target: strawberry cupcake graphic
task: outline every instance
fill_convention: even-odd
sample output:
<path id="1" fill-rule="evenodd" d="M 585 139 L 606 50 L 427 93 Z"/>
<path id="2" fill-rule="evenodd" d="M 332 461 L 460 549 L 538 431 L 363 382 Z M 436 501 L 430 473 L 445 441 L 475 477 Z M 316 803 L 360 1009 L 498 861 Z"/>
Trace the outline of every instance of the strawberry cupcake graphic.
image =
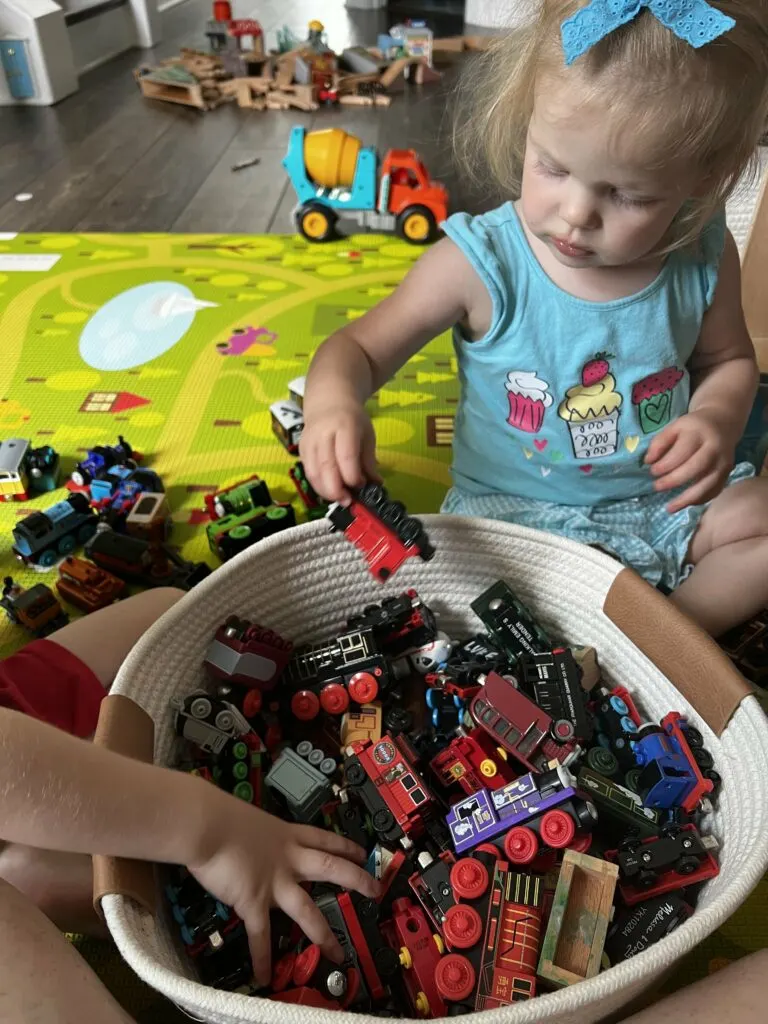
<path id="1" fill-rule="evenodd" d="M 535 434 L 541 429 L 546 409 L 552 405 L 553 401 L 547 382 L 539 379 L 534 371 L 512 371 L 508 373 L 505 386 L 508 393 L 509 403 L 509 413 L 508 422 L 511 426 L 528 433 Z"/>
<path id="2" fill-rule="evenodd" d="M 634 385 L 632 391 L 632 402 L 637 408 L 641 429 L 646 434 L 652 433 L 667 425 L 671 418 L 673 402 L 673 391 L 684 375 L 684 371 L 672 366 L 643 378 Z"/>
<path id="3" fill-rule="evenodd" d="M 610 354 L 599 353 L 582 367 L 581 383 L 567 390 L 565 398 L 558 408 L 559 417 L 568 422 L 574 454 L 577 459 L 592 459 L 607 456 L 616 452 L 618 441 L 618 417 L 623 395 L 616 391 L 616 380 L 610 372 Z"/>

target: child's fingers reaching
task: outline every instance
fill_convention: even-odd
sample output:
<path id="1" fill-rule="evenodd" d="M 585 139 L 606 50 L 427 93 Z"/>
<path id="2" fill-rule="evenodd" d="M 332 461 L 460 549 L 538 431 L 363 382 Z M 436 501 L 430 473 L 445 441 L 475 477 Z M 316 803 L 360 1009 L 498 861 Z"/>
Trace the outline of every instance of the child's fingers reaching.
<path id="1" fill-rule="evenodd" d="M 362 471 L 361 456 L 362 437 L 359 429 L 356 427 L 337 432 L 335 440 L 335 452 L 337 465 L 344 484 L 348 487 L 359 488 L 366 482 Z"/>
<path id="2" fill-rule="evenodd" d="M 323 850 L 336 855 L 358 863 L 365 863 L 367 855 L 364 849 L 357 844 L 339 835 L 335 832 L 306 825 L 295 825 L 298 840 L 303 846 L 317 850 Z"/>
<path id="3" fill-rule="evenodd" d="M 260 907 L 250 912 L 240 914 L 248 937 L 254 977 L 258 985 L 268 985 L 271 978 L 271 945 L 269 913 L 265 907 Z"/>
<path id="4" fill-rule="evenodd" d="M 275 899 L 279 907 L 296 922 L 310 941 L 316 943 L 327 957 L 335 963 L 342 963 L 344 956 L 343 951 L 324 916 L 308 894 L 296 883 L 281 883 L 275 894 Z"/>
<path id="5" fill-rule="evenodd" d="M 302 848 L 296 858 L 295 870 L 302 881 L 329 882 L 348 890 L 354 890 L 365 896 L 375 899 L 379 894 L 379 886 L 376 880 L 361 867 L 350 861 L 327 852 Z"/>
<path id="6" fill-rule="evenodd" d="M 330 502 L 338 501 L 343 503 L 348 501 L 350 496 L 344 482 L 336 457 L 334 437 L 325 440 L 322 450 L 318 453 L 317 468 L 318 485 L 317 490 L 324 498 Z"/>

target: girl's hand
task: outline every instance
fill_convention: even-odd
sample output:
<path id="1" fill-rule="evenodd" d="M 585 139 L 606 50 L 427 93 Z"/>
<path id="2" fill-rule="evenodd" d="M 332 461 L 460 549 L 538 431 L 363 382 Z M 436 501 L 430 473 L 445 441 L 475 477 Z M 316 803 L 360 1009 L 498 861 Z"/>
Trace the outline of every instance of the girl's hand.
<path id="1" fill-rule="evenodd" d="M 188 869 L 203 886 L 222 902 L 233 907 L 243 921 L 248 935 L 255 980 L 262 985 L 268 984 L 271 976 L 269 909 L 278 906 L 299 925 L 310 940 L 318 945 L 329 959 L 341 964 L 343 953 L 326 920 L 301 883 L 314 881 L 329 882 L 372 898 L 379 896 L 379 883 L 360 866 L 366 858 L 365 851 L 335 833 L 308 826 L 288 823 L 227 795 L 211 787 L 212 808 L 204 807 L 206 826 L 205 851 L 187 864 Z"/>
<path id="2" fill-rule="evenodd" d="M 300 441 L 300 455 L 308 478 L 319 494 L 329 501 L 347 503 L 351 500 L 350 488 L 360 488 L 366 481 L 381 482 L 376 464 L 374 427 L 363 405 L 355 402 L 332 406 L 314 412 L 307 422 Z"/>
<path id="3" fill-rule="evenodd" d="M 645 460 L 655 478 L 655 491 L 663 491 L 690 485 L 667 506 L 669 512 L 674 513 L 688 506 L 701 504 L 714 498 L 722 491 L 734 463 L 735 445 L 721 420 L 702 409 L 690 412 L 676 420 L 655 437 L 648 450 Z"/>

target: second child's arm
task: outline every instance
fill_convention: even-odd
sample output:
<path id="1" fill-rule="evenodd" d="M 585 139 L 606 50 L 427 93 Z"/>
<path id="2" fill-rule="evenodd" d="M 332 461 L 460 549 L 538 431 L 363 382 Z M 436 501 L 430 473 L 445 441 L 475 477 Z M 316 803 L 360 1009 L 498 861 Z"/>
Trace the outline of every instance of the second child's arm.
<path id="1" fill-rule="evenodd" d="M 421 257 L 394 293 L 357 320 L 334 333 L 318 348 L 309 372 L 304 403 L 305 427 L 300 446 L 306 473 L 318 492 L 331 501 L 349 500 L 349 488 L 359 487 L 368 479 L 377 479 L 373 428 L 364 408 L 365 401 L 430 340 L 462 320 L 470 337 L 479 337 L 488 327 L 480 322 L 484 316 L 490 319 L 490 298 L 483 284 L 455 243 L 444 238 Z"/>
<path id="2" fill-rule="evenodd" d="M 365 851 L 334 833 L 282 821 L 218 789 L 215 785 L 192 775 L 134 761 L 81 740 L 19 712 L 0 708 L 0 840 L 54 850 L 142 859 L 186 865 L 202 885 L 239 914 L 248 932 L 255 976 L 263 984 L 270 976 L 269 908 L 276 905 L 293 918 L 328 957 L 340 961 L 343 953 L 329 926 L 300 883 L 324 880 L 375 898 L 379 884 L 361 868 Z"/>

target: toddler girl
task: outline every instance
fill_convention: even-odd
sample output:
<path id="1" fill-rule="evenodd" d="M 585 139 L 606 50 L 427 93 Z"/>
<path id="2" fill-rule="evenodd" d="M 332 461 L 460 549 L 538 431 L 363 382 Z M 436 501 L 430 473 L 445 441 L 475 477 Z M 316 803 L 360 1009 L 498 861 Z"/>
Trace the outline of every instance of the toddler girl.
<path id="1" fill-rule="evenodd" d="M 724 221 L 724 203 L 754 156 L 768 113 L 768 0 L 543 0 L 537 21 L 528 32 L 501 39 L 471 71 L 471 111 L 456 136 L 461 157 L 474 167 L 483 152 L 496 181 L 518 198 L 483 216 L 453 215 L 443 225 L 446 237 L 424 255 L 396 291 L 364 316 L 335 334 L 320 347 L 309 372 L 301 450 L 307 473 L 317 489 L 331 500 L 348 500 L 348 489 L 376 476 L 373 428 L 363 403 L 432 337 L 453 326 L 462 395 L 455 422 L 453 479 L 442 511 L 504 519 L 601 546 L 670 591 L 675 602 L 715 636 L 748 617 L 768 603 L 768 480 L 752 479 L 752 468 L 732 463 L 757 388 L 756 360 L 741 308 L 739 254 Z"/>

